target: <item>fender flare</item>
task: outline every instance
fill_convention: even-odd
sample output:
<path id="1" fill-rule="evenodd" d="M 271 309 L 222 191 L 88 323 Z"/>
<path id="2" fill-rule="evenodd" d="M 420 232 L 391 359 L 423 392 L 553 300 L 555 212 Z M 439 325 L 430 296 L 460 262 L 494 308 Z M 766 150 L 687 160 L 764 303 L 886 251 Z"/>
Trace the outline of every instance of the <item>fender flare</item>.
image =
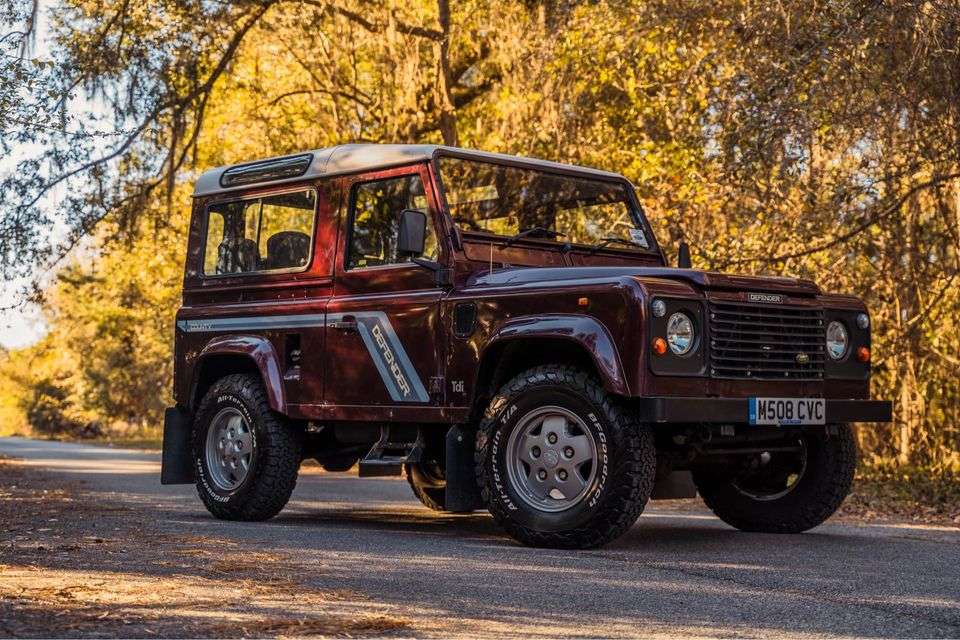
<path id="1" fill-rule="evenodd" d="M 480 358 L 481 363 L 492 347 L 511 341 L 520 339 L 539 338 L 564 339 L 576 343 L 590 355 L 601 377 L 601 381 L 607 391 L 625 396 L 630 394 L 629 388 L 618 350 L 607 328 L 595 318 L 586 315 L 568 314 L 546 314 L 512 318 L 497 328 L 487 341 Z"/>
<path id="2" fill-rule="evenodd" d="M 240 356 L 248 358 L 253 362 L 259 372 L 271 409 L 279 413 L 286 413 L 286 401 L 279 359 L 271 342 L 261 336 L 251 335 L 231 335 L 213 338 L 205 345 L 198 356 L 194 371 L 202 371 L 205 361 L 216 356 Z M 191 387 L 191 399 L 196 392 L 199 377 L 195 372 Z M 193 403 L 199 402 L 199 397 Z"/>

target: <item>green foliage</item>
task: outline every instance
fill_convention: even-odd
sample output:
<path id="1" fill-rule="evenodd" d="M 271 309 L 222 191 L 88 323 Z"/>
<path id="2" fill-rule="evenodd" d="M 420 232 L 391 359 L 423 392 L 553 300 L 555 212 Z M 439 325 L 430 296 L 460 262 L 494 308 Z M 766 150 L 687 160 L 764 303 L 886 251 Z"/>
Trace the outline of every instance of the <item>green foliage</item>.
<path id="1" fill-rule="evenodd" d="M 46 436 L 67 435 L 80 435 L 84 430 L 82 424 L 68 417 L 64 411 L 69 404 L 69 391 L 62 385 L 48 378 L 36 380 L 31 384 L 31 396 L 23 406 L 27 421 L 34 433 Z"/>

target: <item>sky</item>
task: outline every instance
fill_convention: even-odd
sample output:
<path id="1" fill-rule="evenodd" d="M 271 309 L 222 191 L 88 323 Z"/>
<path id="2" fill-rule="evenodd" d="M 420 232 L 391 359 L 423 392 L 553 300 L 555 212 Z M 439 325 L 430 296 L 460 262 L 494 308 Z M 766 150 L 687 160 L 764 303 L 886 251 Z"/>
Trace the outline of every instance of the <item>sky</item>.
<path id="1" fill-rule="evenodd" d="M 21 305 L 22 299 L 17 293 L 27 282 L 19 280 L 8 283 L 0 282 L 0 346 L 7 348 L 16 348 L 26 346 L 40 339 L 46 332 L 47 328 L 39 308 L 34 305 Z M 30 57 L 44 59 L 49 58 L 49 23 L 47 17 L 48 2 L 41 0 L 39 4 L 38 21 L 34 46 L 29 53 Z M 7 158 L 0 158 L 0 172 L 9 170 L 19 158 L 30 152 L 27 148 L 15 149 Z M 51 205 L 58 195 L 54 192 L 51 199 Z"/>

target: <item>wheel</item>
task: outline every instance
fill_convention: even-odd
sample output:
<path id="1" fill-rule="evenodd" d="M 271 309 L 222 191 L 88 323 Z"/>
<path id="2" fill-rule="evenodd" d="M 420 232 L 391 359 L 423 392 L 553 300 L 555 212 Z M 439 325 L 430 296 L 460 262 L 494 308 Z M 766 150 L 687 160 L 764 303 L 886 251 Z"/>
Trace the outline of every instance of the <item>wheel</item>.
<path id="1" fill-rule="evenodd" d="M 799 533 L 820 525 L 836 511 L 850 491 L 857 462 L 857 449 L 855 437 L 849 425 L 836 425 L 836 435 L 808 434 L 797 436 L 793 452 L 775 452 L 762 454 L 758 465 L 738 472 L 694 469 L 693 478 L 698 490 L 707 506 L 723 521 L 743 531 L 778 533 Z"/>
<path id="2" fill-rule="evenodd" d="M 237 374 L 222 378 L 214 383 L 201 402 L 195 420 L 193 448 L 198 492 L 208 511 L 217 518 L 228 520 L 258 521 L 271 518 L 285 506 L 295 486 L 301 460 L 302 434 L 282 417 L 270 409 L 264 388 L 257 376 Z"/>
<path id="3" fill-rule="evenodd" d="M 404 465 L 407 479 L 415 495 L 425 507 L 435 511 L 445 511 L 445 500 L 446 484 L 442 470 L 436 463 L 418 463 Z"/>
<path id="4" fill-rule="evenodd" d="M 492 400 L 478 429 L 476 457 L 478 479 L 483 497 L 495 519 L 512 537 L 526 545 L 559 548 L 593 548 L 615 539 L 632 526 L 641 513 L 652 491 L 656 464 L 653 435 L 648 426 L 639 423 L 612 398 L 591 375 L 571 366 L 549 365 L 528 370 L 508 382 Z"/>

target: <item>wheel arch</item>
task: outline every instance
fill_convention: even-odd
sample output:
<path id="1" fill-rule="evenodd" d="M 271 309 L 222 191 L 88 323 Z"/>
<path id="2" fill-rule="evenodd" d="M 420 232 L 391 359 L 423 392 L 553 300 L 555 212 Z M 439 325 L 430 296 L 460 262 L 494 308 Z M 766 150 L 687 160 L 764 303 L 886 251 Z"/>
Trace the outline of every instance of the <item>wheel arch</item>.
<path id="1" fill-rule="evenodd" d="M 214 338 L 208 342 L 200 352 L 195 366 L 190 395 L 190 408 L 195 409 L 215 381 L 225 376 L 240 373 L 247 373 L 259 376 L 264 386 L 270 408 L 278 413 L 285 414 L 287 410 L 279 359 L 270 341 L 260 336 L 250 335 L 234 335 Z"/>
<path id="2" fill-rule="evenodd" d="M 629 395 L 629 389 L 618 351 L 607 329 L 595 318 L 579 315 L 556 314 L 512 319 L 496 330 L 487 342 L 482 351 L 473 393 L 473 405 L 475 410 L 494 394 L 499 387 L 512 377 L 527 369 L 544 364 L 571 364 L 585 369 L 597 377 L 606 391 L 620 395 Z"/>

